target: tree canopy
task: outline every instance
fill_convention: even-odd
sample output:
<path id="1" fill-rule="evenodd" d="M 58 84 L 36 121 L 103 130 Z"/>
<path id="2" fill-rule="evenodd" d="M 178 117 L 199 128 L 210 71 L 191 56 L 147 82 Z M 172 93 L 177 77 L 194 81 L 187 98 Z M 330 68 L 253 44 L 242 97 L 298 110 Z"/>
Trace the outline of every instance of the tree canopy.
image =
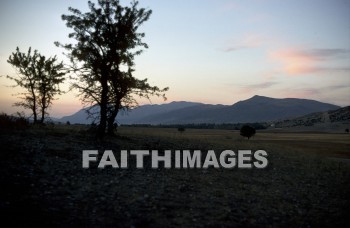
<path id="1" fill-rule="evenodd" d="M 143 50 L 149 46 L 141 40 L 146 35 L 138 31 L 139 26 L 149 19 L 152 11 L 142 8 L 138 8 L 138 1 L 131 2 L 130 6 L 121 6 L 118 0 L 99 0 L 97 6 L 89 0 L 88 4 L 90 11 L 85 13 L 73 8 L 69 7 L 70 15 L 62 15 L 62 19 L 66 22 L 67 27 L 71 28 L 75 31 L 69 34 L 69 38 L 75 39 L 75 43 L 63 44 L 56 42 L 56 45 L 63 47 L 67 52 L 66 54 L 69 58 L 71 62 L 71 71 L 75 80 L 71 87 L 78 90 L 82 101 L 87 106 L 99 106 L 99 121 L 98 136 L 103 137 L 107 128 L 108 133 L 113 134 L 115 119 L 120 109 L 129 108 L 138 104 L 134 96 L 144 97 L 148 99 L 153 95 L 161 96 L 166 100 L 164 92 L 169 88 L 160 89 L 158 86 L 151 86 L 145 78 L 141 80 L 133 76 L 135 69 L 134 57 L 141 54 Z"/>
<path id="2" fill-rule="evenodd" d="M 58 85 L 64 81 L 63 63 L 57 60 L 56 56 L 47 58 L 36 51 L 32 52 L 30 47 L 27 53 L 21 53 L 17 46 L 16 51 L 12 53 L 7 61 L 9 63 L 16 69 L 18 74 L 15 76 L 8 76 L 6 77 L 16 82 L 16 85 L 25 89 L 23 93 L 18 94 L 21 101 L 14 104 L 17 106 L 21 106 L 32 111 L 33 119 L 33 123 L 43 123 L 48 114 L 47 110 L 51 106 L 54 99 L 54 96 L 62 93 Z"/>
<path id="3" fill-rule="evenodd" d="M 244 125 L 240 130 L 240 135 L 244 136 L 242 137 L 247 137 L 248 139 L 253 136 L 255 135 L 256 131 L 254 128 L 248 125 Z"/>

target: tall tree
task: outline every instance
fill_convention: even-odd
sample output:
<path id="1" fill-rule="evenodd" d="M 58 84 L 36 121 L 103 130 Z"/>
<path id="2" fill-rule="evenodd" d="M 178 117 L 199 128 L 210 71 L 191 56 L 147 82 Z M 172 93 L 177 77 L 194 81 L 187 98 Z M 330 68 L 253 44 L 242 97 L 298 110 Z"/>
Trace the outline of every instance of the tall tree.
<path id="1" fill-rule="evenodd" d="M 68 35 L 77 41 L 72 44 L 61 44 L 56 41 L 56 46 L 61 46 L 67 50 L 67 55 L 72 63 L 71 67 L 71 71 L 75 73 L 75 81 L 71 87 L 78 89 L 82 100 L 85 105 L 94 106 L 99 106 L 99 119 L 98 136 L 103 137 L 107 128 L 109 134 L 113 134 L 113 125 L 119 110 L 123 108 L 129 108 L 137 103 L 133 96 L 136 95 L 148 98 L 152 95 L 161 96 L 165 98 L 164 93 L 168 88 L 161 89 L 155 86 L 152 86 L 147 83 L 147 79 L 142 80 L 138 79 L 133 76 L 134 66 L 134 57 L 142 53 L 142 48 L 148 48 L 147 44 L 142 42 L 142 39 L 146 34 L 137 32 L 139 26 L 149 19 L 152 11 L 142 8 L 138 9 L 138 2 L 133 1 L 130 6 L 122 7 L 118 0 L 99 0 L 97 6 L 89 0 L 88 4 L 90 11 L 85 13 L 80 12 L 78 9 L 68 8 L 72 15 L 62 15 L 62 19 L 66 22 L 67 27 L 74 29 L 74 31 Z"/>
<path id="2" fill-rule="evenodd" d="M 7 61 L 9 63 L 17 70 L 17 76 L 8 76 L 6 77 L 16 82 L 16 86 L 24 88 L 26 92 L 20 93 L 20 98 L 22 101 L 14 103 L 17 106 L 21 106 L 31 110 L 34 123 L 43 123 L 48 114 L 47 110 L 52 104 L 55 95 L 62 93 L 58 85 L 64 81 L 63 62 L 58 63 L 56 56 L 48 58 L 40 54 L 36 50 L 32 53 L 30 47 L 27 53 L 21 53 L 17 46 L 16 52 L 12 53 Z"/>

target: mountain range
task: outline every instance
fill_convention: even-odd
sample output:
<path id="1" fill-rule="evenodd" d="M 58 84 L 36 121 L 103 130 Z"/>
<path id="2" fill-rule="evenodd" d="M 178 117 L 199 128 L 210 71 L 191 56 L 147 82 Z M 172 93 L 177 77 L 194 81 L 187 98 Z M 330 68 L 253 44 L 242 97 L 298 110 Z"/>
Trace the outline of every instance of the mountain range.
<path id="1" fill-rule="evenodd" d="M 256 95 L 251 98 L 246 100 L 240 101 L 232 105 L 216 105 L 182 101 L 163 104 L 143 105 L 129 111 L 120 111 L 117 117 L 118 124 L 177 124 L 200 123 L 240 123 L 255 122 L 274 121 L 289 118 L 294 118 L 316 112 L 320 112 L 338 109 L 340 107 L 335 105 L 307 99 L 289 98 L 279 99 Z M 64 123 L 68 121 L 71 123 L 89 124 L 93 121 L 87 118 L 86 109 L 82 109 L 75 114 L 68 116 L 62 117 L 59 121 Z"/>

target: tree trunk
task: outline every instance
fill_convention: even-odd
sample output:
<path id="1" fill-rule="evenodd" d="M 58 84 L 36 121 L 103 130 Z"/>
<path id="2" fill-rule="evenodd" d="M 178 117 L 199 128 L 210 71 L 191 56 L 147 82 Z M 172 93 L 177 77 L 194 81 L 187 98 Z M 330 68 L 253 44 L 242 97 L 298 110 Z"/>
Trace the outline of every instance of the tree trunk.
<path id="1" fill-rule="evenodd" d="M 108 123 L 107 130 L 108 135 L 115 135 L 114 132 L 115 127 L 114 126 L 115 119 L 119 111 L 119 106 L 120 108 L 119 104 L 114 106 L 114 109 L 108 119 Z"/>
<path id="2" fill-rule="evenodd" d="M 36 108 L 35 101 L 32 109 L 33 113 L 33 123 L 36 124 L 37 122 L 37 117 Z"/>
<path id="3" fill-rule="evenodd" d="M 43 124 L 44 122 L 45 117 L 43 116 L 45 116 L 44 111 L 44 109 L 41 114 L 41 118 L 40 123 Z"/>
<path id="4" fill-rule="evenodd" d="M 100 121 L 97 134 L 97 137 L 101 139 L 105 136 L 105 132 L 107 124 L 107 111 L 108 93 L 108 86 L 107 79 L 106 75 L 102 75 L 101 79 L 101 83 L 102 89 L 101 93 L 100 112 Z"/>
<path id="5" fill-rule="evenodd" d="M 38 121 L 37 120 L 37 110 L 36 112 L 37 107 L 36 98 L 34 90 L 34 83 L 33 85 L 32 81 L 30 81 L 30 85 L 31 93 L 33 100 L 33 104 L 32 108 L 33 114 L 33 122 L 35 125 Z"/>
<path id="6" fill-rule="evenodd" d="M 107 106 L 106 104 L 102 104 L 101 102 L 100 109 L 100 122 L 98 128 L 97 137 L 101 139 L 105 136 L 106 123 L 107 119 L 107 111 L 106 113 Z"/>
<path id="7" fill-rule="evenodd" d="M 45 102 L 46 104 L 45 99 L 46 99 L 44 95 L 42 99 L 41 103 L 42 101 L 41 108 L 41 118 L 40 123 L 42 124 L 44 123 L 45 115 L 46 106 Z"/>

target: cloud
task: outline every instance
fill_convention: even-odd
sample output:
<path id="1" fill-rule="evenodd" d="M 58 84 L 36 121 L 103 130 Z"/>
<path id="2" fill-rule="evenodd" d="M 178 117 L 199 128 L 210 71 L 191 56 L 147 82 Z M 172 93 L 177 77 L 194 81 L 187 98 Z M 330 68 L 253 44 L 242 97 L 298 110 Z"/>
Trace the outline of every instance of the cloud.
<path id="1" fill-rule="evenodd" d="M 249 34 L 251 35 L 247 35 L 242 39 L 238 41 L 237 40 L 231 41 L 226 44 L 226 47 L 225 47 L 221 49 L 225 52 L 239 51 L 238 50 L 246 49 L 257 48 L 261 46 L 263 42 L 264 39 L 261 36 L 257 35 Z"/>
<path id="2" fill-rule="evenodd" d="M 291 88 L 286 88 L 276 93 L 281 94 L 285 97 L 302 98 L 307 98 L 319 100 L 322 96 L 324 98 L 328 97 L 329 93 L 329 92 L 333 93 L 337 91 L 345 90 L 347 91 L 350 87 L 350 85 L 331 85 L 327 86 L 323 86 L 318 88 L 312 87 L 305 87 L 297 88 L 289 89 Z"/>
<path id="3" fill-rule="evenodd" d="M 318 64 L 323 61 L 327 61 L 336 59 L 349 58 L 350 51 L 346 49 L 285 49 L 281 50 L 275 51 L 269 54 L 270 58 L 279 62 L 283 65 L 282 71 L 290 75 L 296 75 L 312 73 L 323 72 L 346 71 L 350 71 L 350 67 L 319 67 Z"/>
<path id="4" fill-rule="evenodd" d="M 243 87 L 251 89 L 265 89 L 270 87 L 276 84 L 279 84 L 276 82 L 270 81 L 272 82 L 264 82 L 256 84 L 247 85 L 243 86 Z"/>
<path id="5" fill-rule="evenodd" d="M 327 90 L 336 90 L 348 88 L 350 87 L 350 85 L 333 85 L 325 87 L 322 89 Z"/>
<path id="6" fill-rule="evenodd" d="M 295 89 L 295 88 L 291 90 L 290 89 L 284 90 L 284 92 L 283 93 L 285 97 L 294 98 L 313 98 L 319 96 L 321 92 L 320 91 L 322 90 L 315 88 L 309 88 Z"/>
<path id="7" fill-rule="evenodd" d="M 263 90 L 263 89 L 267 89 L 277 84 L 279 84 L 278 82 L 270 81 L 266 82 L 258 83 L 257 84 L 243 85 L 240 86 L 240 90 L 239 93 L 248 94 L 252 93 L 256 94 L 256 91 Z"/>
<path id="8" fill-rule="evenodd" d="M 301 69 L 304 70 L 304 73 L 326 73 L 343 72 L 348 72 L 350 71 L 350 67 L 311 67 L 307 68 Z"/>
<path id="9" fill-rule="evenodd" d="M 325 60 L 331 58 L 340 58 L 347 57 L 350 52 L 350 50 L 344 49 L 311 49 L 307 50 L 304 50 L 304 54 L 312 57 L 319 60 Z"/>

